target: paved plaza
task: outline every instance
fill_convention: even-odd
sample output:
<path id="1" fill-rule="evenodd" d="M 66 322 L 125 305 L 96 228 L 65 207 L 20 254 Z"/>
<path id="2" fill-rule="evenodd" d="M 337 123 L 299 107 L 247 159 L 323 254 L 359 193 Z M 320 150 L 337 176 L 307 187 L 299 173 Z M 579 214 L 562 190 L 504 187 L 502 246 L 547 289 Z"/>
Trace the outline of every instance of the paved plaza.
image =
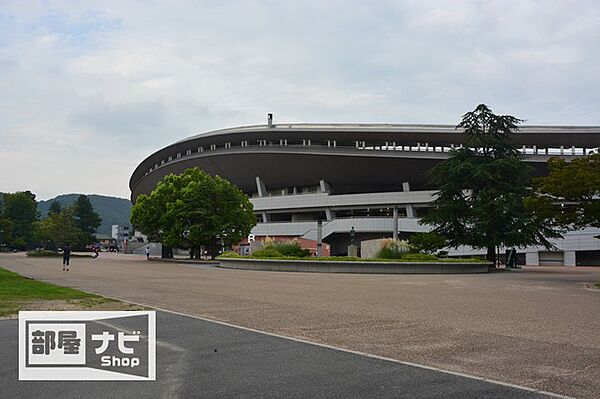
<path id="1" fill-rule="evenodd" d="M 368 275 L 292 273 L 226 270 L 204 265 L 196 267 L 162 262 L 147 262 L 136 256 L 104 254 L 97 260 L 73 258 L 72 272 L 62 273 L 59 259 L 33 259 L 18 255 L 0 255 L 0 266 L 34 278 L 150 306 L 213 319 L 255 329 L 404 361 L 577 397 L 592 398 L 600 396 L 600 290 L 589 288 L 592 282 L 600 282 L 600 268 L 526 268 L 521 271 L 473 275 Z"/>

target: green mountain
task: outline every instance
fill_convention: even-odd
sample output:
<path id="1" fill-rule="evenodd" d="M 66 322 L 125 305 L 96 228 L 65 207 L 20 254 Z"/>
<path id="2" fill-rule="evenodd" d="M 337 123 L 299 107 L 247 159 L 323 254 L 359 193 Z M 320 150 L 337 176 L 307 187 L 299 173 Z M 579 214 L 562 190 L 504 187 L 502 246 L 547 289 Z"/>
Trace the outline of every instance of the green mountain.
<path id="1" fill-rule="evenodd" d="M 121 225 L 130 225 L 129 219 L 132 205 L 129 199 L 91 194 L 86 194 L 88 197 L 95 211 L 99 214 L 102 219 L 102 223 L 98 229 L 97 233 L 111 235 L 111 226 L 116 224 Z M 51 204 L 55 200 L 60 203 L 62 208 L 73 204 L 77 199 L 80 194 L 64 194 L 51 199 L 38 202 L 38 210 L 42 219 L 46 217 Z"/>

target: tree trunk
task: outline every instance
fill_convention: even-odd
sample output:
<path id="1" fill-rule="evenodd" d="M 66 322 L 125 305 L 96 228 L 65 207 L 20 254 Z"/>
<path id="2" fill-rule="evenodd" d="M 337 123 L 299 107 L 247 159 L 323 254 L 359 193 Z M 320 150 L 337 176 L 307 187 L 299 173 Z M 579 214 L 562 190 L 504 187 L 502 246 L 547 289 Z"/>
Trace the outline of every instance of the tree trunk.
<path id="1" fill-rule="evenodd" d="M 487 257 L 486 255 L 487 260 L 493 263 L 493 266 L 495 269 L 496 265 L 496 247 L 494 246 L 488 246 L 487 249 Z"/>
<path id="2" fill-rule="evenodd" d="M 165 259 L 172 259 L 173 257 L 173 253 L 172 248 L 168 247 L 167 247 L 163 244 L 162 246 L 161 257 Z"/>
<path id="3" fill-rule="evenodd" d="M 211 240 L 210 247 L 211 245 L 210 251 L 211 259 L 216 259 L 214 258 L 218 255 L 217 248 L 217 237 L 215 236 L 211 238 Z"/>

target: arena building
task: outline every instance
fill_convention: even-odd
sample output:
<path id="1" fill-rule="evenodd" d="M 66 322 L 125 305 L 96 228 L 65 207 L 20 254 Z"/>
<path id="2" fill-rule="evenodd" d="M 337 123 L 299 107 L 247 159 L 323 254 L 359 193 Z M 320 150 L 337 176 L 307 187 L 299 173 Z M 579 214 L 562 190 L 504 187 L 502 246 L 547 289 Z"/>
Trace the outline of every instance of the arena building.
<path id="1" fill-rule="evenodd" d="M 436 188 L 428 184 L 427 171 L 448 157 L 449 150 L 463 145 L 464 135 L 452 125 L 366 124 L 274 124 L 269 113 L 268 124 L 230 128 L 199 134 L 177 142 L 155 152 L 140 163 L 129 180 L 133 203 L 137 196 L 144 193 L 148 194 L 164 176 L 170 173 L 180 173 L 191 167 L 199 167 L 207 173 L 224 177 L 238 186 L 251 198 L 258 222 L 251 233 L 259 240 L 265 236 L 317 240 L 317 221 L 322 220 L 322 240 L 328 244 L 332 255 L 346 255 L 352 229 L 358 241 L 386 237 L 406 237 L 412 233 L 428 231 L 428 226 L 418 225 L 419 218 L 428 212 Z M 598 151 L 600 144 L 600 126 L 523 126 L 515 137 L 526 162 L 533 167 L 536 176 L 547 174 L 547 160 L 553 156 L 559 156 L 569 160 Z M 593 237 L 600 233 L 596 228 L 567 233 L 566 237 L 555 242 L 560 251 L 552 251 L 533 247 L 519 250 L 523 262 L 532 265 L 600 265 L 600 240 Z M 461 248 L 449 252 L 453 255 L 483 254 L 480 250 Z"/>

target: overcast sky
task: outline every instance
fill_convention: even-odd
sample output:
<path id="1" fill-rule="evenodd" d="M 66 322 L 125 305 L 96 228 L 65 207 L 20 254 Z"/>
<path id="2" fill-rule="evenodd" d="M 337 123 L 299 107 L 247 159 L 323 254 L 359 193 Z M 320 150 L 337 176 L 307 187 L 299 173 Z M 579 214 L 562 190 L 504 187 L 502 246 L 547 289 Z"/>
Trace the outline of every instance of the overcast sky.
<path id="1" fill-rule="evenodd" d="M 164 145 L 200 132 L 239 125 L 265 123 L 266 112 L 274 112 L 276 122 L 330 122 L 457 123 L 461 115 L 483 101 L 499 113 L 516 115 L 531 124 L 600 125 L 600 1 L 549 1 L 326 1 L 96 1 L 54 1 L 0 0 L 0 192 L 30 189 L 42 199 L 69 192 L 129 196 L 128 179 L 140 160 Z"/>

